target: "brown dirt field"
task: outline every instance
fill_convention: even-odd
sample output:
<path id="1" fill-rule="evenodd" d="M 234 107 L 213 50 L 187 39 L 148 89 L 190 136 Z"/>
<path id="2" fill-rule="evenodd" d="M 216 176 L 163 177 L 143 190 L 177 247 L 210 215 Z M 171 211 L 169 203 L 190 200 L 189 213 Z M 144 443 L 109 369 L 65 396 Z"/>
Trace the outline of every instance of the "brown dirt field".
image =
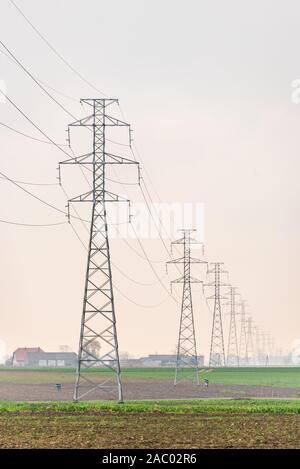
<path id="1" fill-rule="evenodd" d="M 279 448 L 300 448 L 300 415 L 290 414 L 285 415 L 255 414 L 238 414 L 190 415 L 135 413 L 129 415 L 100 412 L 86 415 L 73 413 L 17 414 L 1 413 L 0 418 L 0 448 L 147 448 L 161 449 L 168 448 Z"/>
<path id="2" fill-rule="evenodd" d="M 182 381 L 174 388 L 172 380 L 135 380 L 122 378 L 124 395 L 125 400 L 166 399 L 210 398 L 250 398 L 254 397 L 265 398 L 299 398 L 299 389 L 295 388 L 268 386 L 211 384 L 206 389 L 203 385 L 197 386 L 196 384 L 186 381 Z M 61 393 L 57 393 L 55 383 L 51 382 L 36 383 L 8 382 L 2 381 L 0 384 L 0 400 L 21 401 L 71 400 L 73 395 L 74 384 L 70 382 L 62 382 L 62 389 Z M 94 392 L 87 396 L 87 399 L 113 399 L 112 395 L 99 390 L 96 395 Z"/>

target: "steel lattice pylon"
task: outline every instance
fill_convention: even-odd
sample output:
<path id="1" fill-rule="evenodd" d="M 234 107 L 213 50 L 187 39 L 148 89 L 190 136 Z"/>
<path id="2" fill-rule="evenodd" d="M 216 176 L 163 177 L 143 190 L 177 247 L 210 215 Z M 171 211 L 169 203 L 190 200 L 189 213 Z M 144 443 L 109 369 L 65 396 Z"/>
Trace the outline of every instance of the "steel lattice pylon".
<path id="1" fill-rule="evenodd" d="M 191 286 L 192 283 L 203 283 L 199 280 L 191 277 L 191 264 L 207 263 L 205 261 L 197 259 L 191 257 L 191 244 L 202 244 L 191 238 L 191 232 L 196 230 L 187 229 L 179 230 L 183 233 L 183 237 L 178 240 L 173 242 L 172 244 L 182 244 L 184 250 L 183 257 L 169 262 L 166 264 L 183 264 L 183 276 L 171 282 L 173 283 L 183 283 L 183 288 L 180 321 L 177 349 L 177 354 L 174 384 L 175 386 L 182 377 L 187 377 L 186 373 L 181 374 L 180 372 L 184 369 L 190 368 L 195 371 L 197 384 L 199 384 L 198 363 L 198 359 L 195 333 L 193 309 Z"/>
<path id="2" fill-rule="evenodd" d="M 93 179 L 92 190 L 70 200 L 69 202 L 91 202 L 92 210 L 87 265 L 79 345 L 78 360 L 74 393 L 74 400 L 78 401 L 88 395 L 94 398 L 99 397 L 97 391 L 102 390 L 112 392 L 121 403 L 123 399 L 120 369 L 113 288 L 106 207 L 107 202 L 117 202 L 126 200 L 106 190 L 105 182 L 105 170 L 107 164 L 137 164 L 137 162 L 106 152 L 105 127 L 126 126 L 130 129 L 128 124 L 106 114 L 107 106 L 119 102 L 115 99 L 83 99 L 82 102 L 92 107 L 93 111 L 91 115 L 73 123 L 69 126 L 89 127 L 92 131 L 93 137 L 93 152 L 62 162 L 62 164 L 76 164 L 83 165 L 92 170 Z M 91 367 L 99 369 L 99 374 L 95 375 L 88 372 Z M 102 377 L 100 371 L 106 371 Z"/>
<path id="3" fill-rule="evenodd" d="M 240 334 L 239 353 L 240 361 L 242 365 L 248 365 L 249 361 L 248 353 L 247 340 L 246 318 L 246 302 L 242 300 L 241 305 L 241 312 L 239 313 L 241 316 L 241 325 Z"/>
<path id="4" fill-rule="evenodd" d="M 210 271 L 208 268 L 207 274 L 214 274 L 214 281 L 210 283 L 205 284 L 204 286 L 209 287 L 214 287 L 214 295 L 207 298 L 214 300 L 213 321 L 212 330 L 210 350 L 209 362 L 209 366 L 225 366 L 226 362 L 225 353 L 224 342 L 223 327 L 222 322 L 221 299 L 227 299 L 221 296 L 221 287 L 230 285 L 227 283 L 221 283 L 221 274 L 229 272 L 220 269 L 223 263 L 218 262 L 210 264 L 214 266 Z"/>
<path id="5" fill-rule="evenodd" d="M 238 342 L 237 338 L 236 317 L 236 298 L 237 294 L 236 292 L 237 288 L 231 286 L 229 291 L 230 295 L 230 316 L 229 333 L 228 337 L 227 358 L 227 366 L 239 366 L 239 361 Z"/>
<path id="6" fill-rule="evenodd" d="M 247 347 L 247 352 L 248 364 L 251 365 L 255 365 L 254 347 L 253 336 L 253 320 L 250 316 L 246 319 L 246 323 Z"/>

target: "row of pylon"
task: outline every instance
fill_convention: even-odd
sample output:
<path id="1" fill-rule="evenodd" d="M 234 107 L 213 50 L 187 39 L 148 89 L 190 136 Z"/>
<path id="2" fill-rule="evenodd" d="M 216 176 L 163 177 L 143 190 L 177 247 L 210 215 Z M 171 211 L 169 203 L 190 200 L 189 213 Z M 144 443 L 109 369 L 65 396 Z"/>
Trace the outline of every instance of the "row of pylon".
<path id="1" fill-rule="evenodd" d="M 237 291 L 237 287 L 232 286 L 229 282 L 229 272 L 223 269 L 223 262 L 208 263 L 205 259 L 197 259 L 191 256 L 191 244 L 202 244 L 202 251 L 204 255 L 204 245 L 190 236 L 194 229 L 183 229 L 181 238 L 173 242 L 172 245 L 183 244 L 183 256 L 169 262 L 166 264 L 183 264 L 183 275 L 171 283 L 183 283 L 179 331 L 177 345 L 177 355 L 174 385 L 176 385 L 181 377 L 180 372 L 183 372 L 183 377 L 187 377 L 187 369 L 195 370 L 199 382 L 199 365 L 195 332 L 192 290 L 192 283 L 201 283 L 203 287 L 203 293 L 207 302 L 213 300 L 212 323 L 209 359 L 208 367 L 261 366 L 267 366 L 269 362 L 269 356 L 274 354 L 274 340 L 268 333 L 262 332 L 254 322 L 252 316 L 246 312 L 247 302 L 241 299 L 237 300 L 240 295 Z M 191 264 L 207 264 L 206 282 L 194 278 L 191 274 Z M 223 308 L 230 307 L 229 313 L 230 317 L 227 344 L 227 348 L 225 345 L 223 317 Z M 211 296 L 206 296 L 206 290 L 211 290 Z M 238 315 L 240 318 L 239 325 L 237 321 Z"/>

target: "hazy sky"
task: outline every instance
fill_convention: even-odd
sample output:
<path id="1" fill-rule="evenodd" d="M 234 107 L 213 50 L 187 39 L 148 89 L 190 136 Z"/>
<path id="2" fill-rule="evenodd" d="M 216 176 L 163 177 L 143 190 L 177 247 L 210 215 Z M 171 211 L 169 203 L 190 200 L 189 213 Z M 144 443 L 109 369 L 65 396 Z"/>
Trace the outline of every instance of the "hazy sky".
<path id="1" fill-rule="evenodd" d="M 83 1 L 15 0 L 25 13 L 58 51 L 85 77 L 107 95 L 119 98 L 122 109 L 133 127 L 135 140 L 147 170 L 163 202 L 205 203 L 205 239 L 207 258 L 211 261 L 223 261 L 233 283 L 248 301 L 256 323 L 273 334 L 279 347 L 288 350 L 293 340 L 300 337 L 300 324 L 298 287 L 300 252 L 299 196 L 300 106 L 292 102 L 291 82 L 300 76 L 300 55 L 299 2 L 286 0 L 217 1 L 189 0 L 185 2 L 174 0 Z M 0 273 L 0 336 L 10 351 L 19 346 L 40 346 L 46 350 L 54 350 L 63 343 L 77 349 L 86 261 L 86 254 L 68 225 L 45 228 L 19 227 L 0 223 L 1 254 Z M 180 311 L 159 284 L 151 286 L 136 285 L 114 269 L 114 282 L 129 298 L 144 305 L 163 304 L 153 309 L 136 306 L 116 292 L 116 308 L 120 349 L 135 355 L 158 352 L 172 352 L 175 347 Z M 47 85 L 78 100 L 83 97 L 97 97 L 97 93 L 70 71 L 39 38 L 8 0 L 1 0 L 0 38 L 35 76 Z M 0 170 L 16 179 L 41 183 L 55 183 L 57 163 L 66 158 L 55 147 L 27 139 L 0 126 L 1 158 Z M 0 53 L 0 79 L 5 81 L 8 95 L 44 130 L 57 142 L 64 143 L 66 125 L 73 120 L 43 93 L 21 69 Z M 48 223 L 64 221 L 64 217 L 31 198 L 7 181 L 0 180 L 0 219 L 28 223 Z M 149 266 L 131 251 L 121 239 L 112 242 L 112 261 L 130 277 L 144 283 L 152 283 L 156 280 Z M 211 317 L 199 289 L 193 294 L 199 352 L 207 354 L 210 339 Z M 40 134 L 8 103 L 0 105 L 0 121 L 38 138 Z M 66 197 L 58 186 L 26 186 L 34 193 L 64 209 Z M 82 176 L 73 169 L 64 169 L 64 180 L 68 193 L 74 196 L 87 189 Z M 167 258 L 160 241 L 144 241 L 149 257 L 162 261 Z M 84 115 L 84 110 L 74 101 L 51 91 L 78 118 Z M 140 200 L 139 189 L 134 186 L 126 186 L 132 202 Z M 164 262 L 155 264 L 156 270 L 168 287 Z M 117 170 L 119 179 L 124 181 L 135 176 L 121 168 Z M 129 157 L 126 147 L 116 147 L 114 151 Z M 114 184 L 111 188 L 124 195 L 124 188 Z M 78 223 L 77 228 L 86 242 L 86 234 Z M 85 146 L 76 136 L 79 150 Z M 137 242 L 129 242 L 138 251 Z M 179 273 L 169 271 L 173 279 Z"/>

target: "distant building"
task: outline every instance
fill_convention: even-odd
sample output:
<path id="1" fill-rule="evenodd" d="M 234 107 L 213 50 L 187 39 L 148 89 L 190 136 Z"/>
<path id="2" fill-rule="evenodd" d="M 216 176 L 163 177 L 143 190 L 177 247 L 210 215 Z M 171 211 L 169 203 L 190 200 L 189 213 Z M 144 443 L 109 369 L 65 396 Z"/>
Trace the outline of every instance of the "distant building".
<path id="1" fill-rule="evenodd" d="M 29 367 L 33 368 L 40 367 L 76 367 L 77 361 L 77 357 L 76 353 L 72 352 L 45 352 L 39 347 L 27 347 L 23 348 L 19 348 L 14 351 L 12 358 L 12 367 Z"/>
<path id="2" fill-rule="evenodd" d="M 120 366 L 123 368 L 133 368 L 144 367 L 143 362 L 141 358 L 129 358 L 125 359 L 120 359 Z"/>
<path id="3" fill-rule="evenodd" d="M 17 367 L 22 367 L 27 366 L 27 354 L 31 352 L 32 353 L 39 353 L 44 351 L 39 347 L 23 347 L 25 348 L 20 348 L 16 349 L 13 353 L 12 360 L 12 366 Z"/>
<path id="4" fill-rule="evenodd" d="M 51 368 L 60 367 L 72 367 L 72 368 L 76 367 L 77 361 L 77 357 L 76 353 L 72 352 L 28 352 L 27 355 L 27 364 L 26 366 L 35 368 L 36 367 L 53 367 Z"/>
<path id="5" fill-rule="evenodd" d="M 142 364 L 142 366 L 153 367 L 174 367 L 176 364 L 177 359 L 177 355 L 175 354 L 156 354 L 152 355 L 149 355 L 146 357 L 141 358 Z M 198 356 L 198 366 L 203 366 L 204 364 L 204 357 L 205 356 L 202 355 Z M 192 361 L 192 357 L 189 357 L 191 360 Z M 187 358 L 185 358 L 185 361 L 187 361 Z"/>

